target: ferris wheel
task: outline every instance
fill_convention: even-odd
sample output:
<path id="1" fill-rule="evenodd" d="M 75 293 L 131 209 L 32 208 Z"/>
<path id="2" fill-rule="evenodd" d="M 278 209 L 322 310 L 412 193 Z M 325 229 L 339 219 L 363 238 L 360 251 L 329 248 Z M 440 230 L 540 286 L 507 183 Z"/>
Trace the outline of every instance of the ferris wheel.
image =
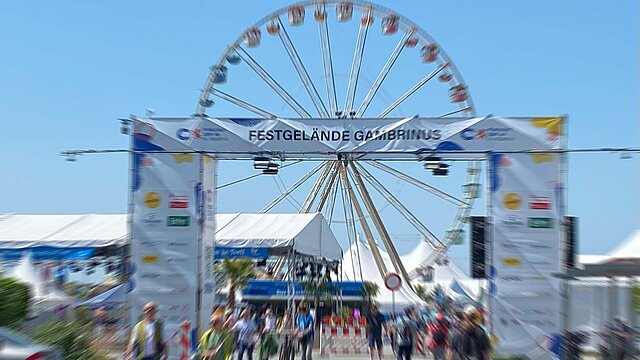
<path id="1" fill-rule="evenodd" d="M 460 73 L 441 45 L 419 26 L 390 9 L 363 1 L 320 0 L 297 3 L 269 14 L 250 26 L 226 49 L 212 66 L 198 101 L 196 115 L 203 116 L 217 103 L 231 105 L 248 114 L 265 118 L 312 118 L 357 120 L 419 115 L 431 117 L 476 116 L 475 110 L 469 90 Z M 261 211 L 268 212 L 306 182 L 313 183 L 305 201 L 298 207 L 301 213 L 322 212 L 333 227 L 340 225 L 345 227 L 350 244 L 357 244 L 360 231 L 364 234 L 382 276 L 389 272 L 378 250 L 376 238 L 383 243 L 394 267 L 409 283 L 429 270 L 435 264 L 448 264 L 447 252 L 451 245 L 459 241 L 475 200 L 479 195 L 479 160 L 468 160 L 460 195 L 454 195 L 443 191 L 382 161 L 347 159 L 323 161 L 287 188 Z M 371 173 L 373 169 L 401 182 L 411 184 L 455 209 L 449 229 L 438 236 L 384 184 Z M 405 269 L 370 190 L 374 190 L 386 206 L 390 205 L 411 224 L 432 250 L 415 268 Z M 439 157 L 422 158 L 424 166 L 436 176 L 446 175 L 448 166 Z M 337 203 L 341 203 L 343 221 L 332 221 Z M 239 86 L 234 86 L 234 80 L 251 76 Z"/>

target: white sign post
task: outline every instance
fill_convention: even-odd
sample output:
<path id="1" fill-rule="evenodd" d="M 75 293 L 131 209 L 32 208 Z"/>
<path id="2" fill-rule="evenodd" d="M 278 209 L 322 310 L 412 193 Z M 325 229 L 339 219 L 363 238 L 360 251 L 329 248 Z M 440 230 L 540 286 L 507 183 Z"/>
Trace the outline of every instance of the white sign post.
<path id="1" fill-rule="evenodd" d="M 385 285 L 392 293 L 392 307 L 394 315 L 396 311 L 395 306 L 395 293 L 402 285 L 402 281 L 400 275 L 396 273 L 390 273 L 385 276 L 385 277 L 384 281 Z"/>

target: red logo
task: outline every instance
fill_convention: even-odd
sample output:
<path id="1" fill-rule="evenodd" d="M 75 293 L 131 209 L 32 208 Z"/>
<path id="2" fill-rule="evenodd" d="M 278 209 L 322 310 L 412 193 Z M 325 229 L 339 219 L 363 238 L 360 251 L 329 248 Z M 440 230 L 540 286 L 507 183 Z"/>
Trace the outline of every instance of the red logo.
<path id="1" fill-rule="evenodd" d="M 529 201 L 529 208 L 533 210 L 551 210 L 551 202 L 549 198 L 548 197 L 531 195 Z"/>
<path id="2" fill-rule="evenodd" d="M 171 194 L 169 204 L 168 203 L 169 208 L 181 209 L 188 208 L 189 206 L 188 196 L 176 195 Z"/>

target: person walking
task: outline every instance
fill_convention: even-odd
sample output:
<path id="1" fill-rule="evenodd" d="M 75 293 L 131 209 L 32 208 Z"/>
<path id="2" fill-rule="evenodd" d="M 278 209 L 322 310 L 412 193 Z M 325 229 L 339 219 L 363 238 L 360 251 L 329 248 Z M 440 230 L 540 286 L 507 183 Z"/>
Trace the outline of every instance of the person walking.
<path id="1" fill-rule="evenodd" d="M 231 332 L 224 327 L 224 321 L 222 315 L 215 314 L 211 317 L 210 322 L 211 328 L 204 333 L 200 339 L 195 358 L 199 360 L 226 360 L 231 356 L 232 340 Z"/>
<path id="2" fill-rule="evenodd" d="M 449 331 L 445 317 L 441 312 L 435 315 L 435 321 L 430 322 L 428 325 L 428 331 L 429 337 L 427 343 L 427 345 L 433 356 L 434 360 L 445 360 L 446 352 L 448 344 L 448 339 Z"/>
<path id="3" fill-rule="evenodd" d="M 459 328 L 454 332 L 450 338 L 450 345 L 447 354 L 447 360 L 469 360 L 473 359 L 482 360 L 490 360 L 490 342 L 487 334 L 476 322 L 475 309 L 468 309 L 465 313 L 461 315 Z"/>
<path id="4" fill-rule="evenodd" d="M 255 343 L 254 337 L 257 333 L 257 326 L 254 319 L 251 318 L 251 313 L 249 309 L 246 309 L 242 311 L 240 319 L 235 324 L 233 327 L 233 331 L 238 333 L 237 352 L 237 360 L 242 360 L 246 351 L 248 360 L 253 360 L 252 356 Z"/>
<path id="5" fill-rule="evenodd" d="M 373 360 L 376 347 L 378 351 L 378 359 L 382 360 L 383 354 L 383 350 L 382 331 L 384 327 L 385 332 L 388 332 L 384 316 L 379 312 L 377 305 L 372 305 L 370 312 L 367 316 L 368 339 L 369 345 L 370 360 Z"/>
<path id="6" fill-rule="evenodd" d="M 300 344 L 301 356 L 301 360 L 312 360 L 312 355 L 314 335 L 314 320 L 306 304 L 301 304 L 299 308 L 298 315 L 296 320 L 298 328 L 298 339 Z"/>
<path id="7" fill-rule="evenodd" d="M 275 338 L 274 333 L 276 329 L 276 319 L 272 312 L 271 308 L 267 308 L 262 319 L 262 323 L 261 340 L 259 348 L 260 360 L 267 360 L 269 356 L 274 355 L 277 351 L 277 342 Z"/>
<path id="8" fill-rule="evenodd" d="M 167 357 L 167 346 L 164 340 L 164 330 L 162 320 L 156 319 L 157 307 L 156 303 L 151 302 L 144 305 L 143 310 L 144 318 L 134 326 L 126 353 L 126 359 L 151 360 L 158 360 Z"/>
<path id="9" fill-rule="evenodd" d="M 614 360 L 623 360 L 628 357 L 632 357 L 634 355 L 631 350 L 633 349 L 633 343 L 632 330 L 625 320 L 622 316 L 616 316 L 613 325 L 611 339 L 612 340 L 611 347 L 611 358 Z"/>
<path id="10" fill-rule="evenodd" d="M 413 316 L 413 310 L 410 308 L 406 308 L 403 315 L 398 317 L 395 324 L 396 330 L 396 339 L 397 347 L 396 354 L 398 360 L 411 360 L 412 352 L 413 352 L 414 340 L 417 334 L 418 327 Z"/>

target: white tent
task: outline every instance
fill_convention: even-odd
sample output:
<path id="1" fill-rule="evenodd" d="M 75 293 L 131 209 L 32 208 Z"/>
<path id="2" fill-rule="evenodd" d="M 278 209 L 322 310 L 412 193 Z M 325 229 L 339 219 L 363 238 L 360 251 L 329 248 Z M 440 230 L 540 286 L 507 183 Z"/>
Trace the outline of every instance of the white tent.
<path id="1" fill-rule="evenodd" d="M 42 308 L 51 308 L 60 305 L 65 305 L 71 303 L 73 299 L 69 297 L 57 289 L 43 282 L 37 274 L 30 254 L 26 254 L 20 261 L 18 265 L 8 276 L 17 280 L 30 286 L 32 290 L 32 294 L 35 307 Z"/>
<path id="2" fill-rule="evenodd" d="M 306 255 L 322 257 L 329 260 L 342 260 L 342 250 L 336 238 L 321 213 L 297 214 L 248 214 L 240 213 L 227 222 L 227 218 L 221 219 L 227 223 L 218 224 L 218 229 L 216 233 L 216 245 L 235 248 L 252 248 L 287 249 L 291 248 L 298 253 Z"/>

